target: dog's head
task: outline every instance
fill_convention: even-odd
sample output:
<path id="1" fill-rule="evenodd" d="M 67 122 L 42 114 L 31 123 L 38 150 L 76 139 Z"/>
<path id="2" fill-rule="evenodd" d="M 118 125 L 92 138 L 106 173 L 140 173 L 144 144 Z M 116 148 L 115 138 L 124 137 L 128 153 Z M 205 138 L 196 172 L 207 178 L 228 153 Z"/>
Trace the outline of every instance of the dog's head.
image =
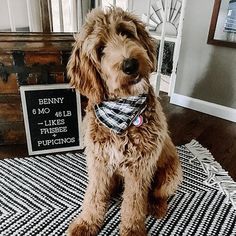
<path id="1" fill-rule="evenodd" d="M 68 75 L 71 80 L 71 84 L 75 86 L 82 94 L 88 97 L 91 102 L 98 103 L 109 98 L 137 95 L 148 91 L 150 85 L 148 79 L 151 72 L 155 69 L 156 63 L 156 48 L 153 40 L 145 29 L 144 24 L 134 15 L 119 8 L 111 8 L 105 12 L 100 9 L 96 9 L 90 12 L 87 17 L 86 22 L 77 36 L 71 57 L 68 64 Z"/>

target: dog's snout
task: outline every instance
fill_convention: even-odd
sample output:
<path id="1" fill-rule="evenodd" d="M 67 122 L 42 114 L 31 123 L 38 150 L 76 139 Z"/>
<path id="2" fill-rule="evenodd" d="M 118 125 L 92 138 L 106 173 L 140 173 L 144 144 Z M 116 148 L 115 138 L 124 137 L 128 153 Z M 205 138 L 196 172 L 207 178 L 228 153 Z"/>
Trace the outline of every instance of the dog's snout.
<path id="1" fill-rule="evenodd" d="M 129 59 L 125 59 L 123 62 L 122 67 L 123 72 L 128 75 L 132 75 L 137 73 L 139 68 L 139 63 L 137 59 L 133 58 L 127 58 Z"/>

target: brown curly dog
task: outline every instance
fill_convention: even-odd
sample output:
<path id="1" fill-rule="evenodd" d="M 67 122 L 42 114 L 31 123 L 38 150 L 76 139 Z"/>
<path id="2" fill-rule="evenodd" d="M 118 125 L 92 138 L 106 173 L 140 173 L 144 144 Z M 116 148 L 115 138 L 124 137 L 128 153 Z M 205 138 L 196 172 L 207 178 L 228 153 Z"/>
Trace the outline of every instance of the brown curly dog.
<path id="1" fill-rule="evenodd" d="M 117 179 L 123 183 L 123 200 L 121 208 L 121 215 L 120 236 L 142 236 L 147 234 L 145 227 L 146 216 L 150 214 L 158 218 L 165 216 L 167 209 L 167 198 L 175 192 L 182 179 L 182 172 L 176 149 L 169 136 L 166 120 L 159 102 L 154 93 L 149 81 L 150 73 L 155 70 L 156 62 L 156 44 L 147 32 L 143 23 L 134 15 L 119 8 L 111 8 L 106 11 L 99 9 L 92 10 L 88 15 L 85 23 L 78 35 L 68 65 L 68 75 L 73 86 L 89 99 L 84 120 L 85 124 L 85 140 L 89 181 L 80 216 L 71 223 L 67 232 L 68 236 L 94 235 L 98 234 L 103 222 L 110 196 L 117 187 Z M 99 121 L 95 113 L 95 105 L 105 101 L 115 101 L 119 99 L 140 95 L 147 94 L 146 106 L 142 113 L 142 122 L 139 126 L 131 124 L 122 133 L 118 134 Z"/>

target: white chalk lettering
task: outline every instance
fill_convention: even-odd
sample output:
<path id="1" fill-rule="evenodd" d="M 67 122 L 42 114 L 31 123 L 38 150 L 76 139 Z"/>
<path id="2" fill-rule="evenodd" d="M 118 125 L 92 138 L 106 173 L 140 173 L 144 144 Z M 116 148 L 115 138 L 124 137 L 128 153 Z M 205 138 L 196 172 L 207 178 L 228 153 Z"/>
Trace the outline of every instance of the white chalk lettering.
<path id="1" fill-rule="evenodd" d="M 43 134 L 49 134 L 62 133 L 66 133 L 67 131 L 67 127 L 65 126 L 61 127 L 57 127 L 49 128 L 42 128 L 41 127 L 40 132 L 43 136 Z"/>
<path id="2" fill-rule="evenodd" d="M 38 108 L 38 114 L 46 114 L 50 113 L 50 109 L 48 108 L 41 108 L 43 109 Z M 33 114 L 34 114 L 34 113 L 33 112 Z"/>
<path id="3" fill-rule="evenodd" d="M 64 99 L 64 97 L 60 97 L 58 98 L 48 98 L 38 99 L 39 105 L 43 105 L 56 104 L 62 104 Z"/>
<path id="4" fill-rule="evenodd" d="M 44 123 L 45 126 L 55 126 L 64 125 L 65 124 L 65 120 L 63 119 L 57 119 L 55 120 L 45 120 Z"/>
<path id="5" fill-rule="evenodd" d="M 53 139 L 47 140 L 43 140 L 37 141 L 38 147 L 54 146 L 57 145 L 72 143 L 75 143 L 75 137 L 69 137 L 69 138 Z"/>

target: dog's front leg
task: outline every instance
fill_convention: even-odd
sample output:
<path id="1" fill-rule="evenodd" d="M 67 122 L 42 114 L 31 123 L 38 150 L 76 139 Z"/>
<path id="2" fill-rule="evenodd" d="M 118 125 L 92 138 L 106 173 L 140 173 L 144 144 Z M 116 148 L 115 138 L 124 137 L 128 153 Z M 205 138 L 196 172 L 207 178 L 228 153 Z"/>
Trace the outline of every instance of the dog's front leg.
<path id="1" fill-rule="evenodd" d="M 94 159 L 92 164 L 88 163 L 89 180 L 89 184 L 87 188 L 84 200 L 82 207 L 82 211 L 79 217 L 74 220 L 69 227 L 67 234 L 69 236 L 93 236 L 97 235 L 101 226 L 103 222 L 107 206 L 108 199 L 110 195 L 110 188 L 111 178 L 108 174 L 107 170 L 103 164 Z"/>
<path id="2" fill-rule="evenodd" d="M 145 221 L 147 213 L 147 203 L 148 189 L 150 181 L 150 177 L 149 177 L 146 172 L 146 176 L 144 170 L 142 174 L 142 171 L 132 172 L 127 170 L 124 174 L 125 189 L 124 189 L 122 206 L 121 207 L 121 223 L 120 232 L 121 236 L 143 236 L 147 235 L 145 227 Z"/>

